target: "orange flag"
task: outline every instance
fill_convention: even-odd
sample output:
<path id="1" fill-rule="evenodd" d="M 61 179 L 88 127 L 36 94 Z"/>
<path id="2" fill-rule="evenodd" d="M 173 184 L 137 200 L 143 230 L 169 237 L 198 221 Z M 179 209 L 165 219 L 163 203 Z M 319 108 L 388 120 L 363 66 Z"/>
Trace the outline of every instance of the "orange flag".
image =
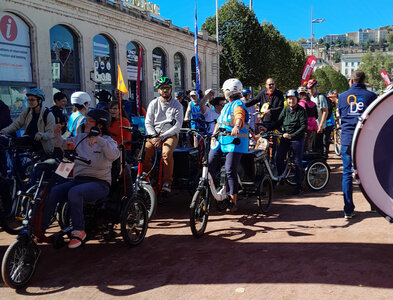
<path id="1" fill-rule="evenodd" d="M 128 91 L 124 82 L 123 77 L 121 71 L 120 65 L 118 65 L 118 74 L 117 89 L 122 92 L 128 94 Z"/>

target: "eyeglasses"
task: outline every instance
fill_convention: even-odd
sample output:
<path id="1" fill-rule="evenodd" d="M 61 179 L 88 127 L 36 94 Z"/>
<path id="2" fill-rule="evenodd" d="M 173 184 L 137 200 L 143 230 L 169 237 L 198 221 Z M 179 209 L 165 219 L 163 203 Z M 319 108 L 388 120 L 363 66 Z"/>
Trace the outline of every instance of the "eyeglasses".
<path id="1" fill-rule="evenodd" d="M 271 83 L 267 85 L 271 86 L 274 86 L 276 84 L 274 83 Z"/>
<path id="2" fill-rule="evenodd" d="M 30 102 L 38 101 L 38 99 L 34 97 L 29 97 L 28 96 L 27 101 Z"/>

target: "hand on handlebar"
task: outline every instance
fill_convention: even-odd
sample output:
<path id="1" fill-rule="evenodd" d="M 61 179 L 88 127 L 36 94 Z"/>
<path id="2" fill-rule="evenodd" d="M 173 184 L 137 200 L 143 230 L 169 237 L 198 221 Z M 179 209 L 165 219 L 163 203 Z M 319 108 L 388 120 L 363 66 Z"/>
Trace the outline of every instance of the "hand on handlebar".
<path id="1" fill-rule="evenodd" d="M 239 127 L 235 126 L 234 126 L 231 132 L 231 136 L 237 136 L 239 133 Z"/>
<path id="2" fill-rule="evenodd" d="M 290 139 L 292 138 L 290 134 L 286 133 L 284 133 L 283 136 L 283 138 Z"/>

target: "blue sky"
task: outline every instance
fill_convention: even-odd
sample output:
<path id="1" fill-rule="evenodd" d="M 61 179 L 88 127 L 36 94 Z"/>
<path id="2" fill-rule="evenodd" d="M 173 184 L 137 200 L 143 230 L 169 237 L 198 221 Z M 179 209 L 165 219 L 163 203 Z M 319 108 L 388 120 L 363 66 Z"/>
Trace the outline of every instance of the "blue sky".
<path id="1" fill-rule="evenodd" d="M 316 1 L 306 0 L 302 1 L 294 0 L 253 0 L 253 7 L 259 22 L 266 21 L 271 23 L 287 38 L 293 40 L 297 40 L 302 37 L 309 38 L 311 35 L 311 7 L 314 7 L 314 18 L 326 18 L 326 22 L 314 25 L 314 36 L 318 39 L 327 34 L 340 34 L 367 28 L 376 29 L 382 26 L 393 25 L 393 18 L 391 12 L 393 5 L 392 0 L 360 0 L 356 1 L 340 0 L 324 0 Z M 173 24 L 180 27 L 189 26 L 191 31 L 194 31 L 194 12 L 195 4 L 194 0 L 149 0 L 160 6 L 160 13 L 163 18 L 172 20 Z M 202 25 L 206 18 L 215 14 L 215 0 L 198 0 L 198 28 Z M 219 0 L 219 7 L 227 1 L 223 0 Z M 248 5 L 250 0 L 245 0 L 244 2 Z"/>

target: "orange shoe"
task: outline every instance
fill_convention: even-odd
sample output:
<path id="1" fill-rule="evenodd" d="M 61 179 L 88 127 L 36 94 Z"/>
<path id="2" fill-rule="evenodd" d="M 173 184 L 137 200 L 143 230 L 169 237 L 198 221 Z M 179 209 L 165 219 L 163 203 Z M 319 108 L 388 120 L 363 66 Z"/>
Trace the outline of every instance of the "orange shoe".
<path id="1" fill-rule="evenodd" d="M 78 231 L 80 230 L 73 230 L 71 233 L 71 237 L 70 241 L 68 245 L 68 248 L 76 248 L 80 246 L 86 238 L 86 234 L 84 230 Z"/>

